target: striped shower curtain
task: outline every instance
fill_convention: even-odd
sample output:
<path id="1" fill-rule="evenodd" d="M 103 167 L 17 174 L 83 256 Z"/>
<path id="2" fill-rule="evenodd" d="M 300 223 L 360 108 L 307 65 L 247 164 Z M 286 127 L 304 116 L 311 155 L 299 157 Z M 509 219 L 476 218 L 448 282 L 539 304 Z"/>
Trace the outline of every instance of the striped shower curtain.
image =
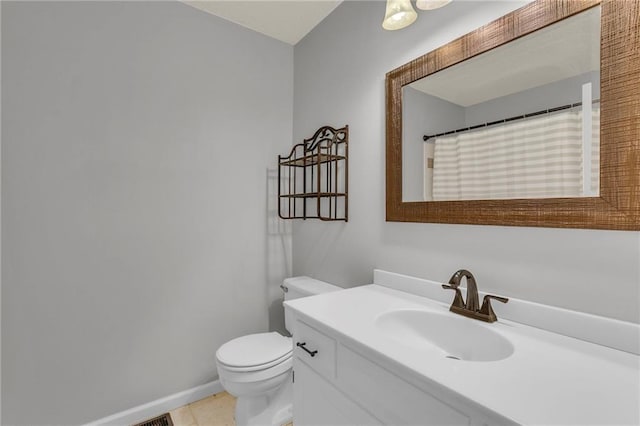
<path id="1" fill-rule="evenodd" d="M 600 107 L 597 108 L 593 108 L 592 113 L 592 141 L 591 182 L 591 187 L 592 195 L 599 195 L 600 161 Z"/>
<path id="2" fill-rule="evenodd" d="M 581 112 L 570 110 L 496 126 L 436 138 L 433 167 L 433 200 L 459 200 L 484 199 L 575 197 L 583 195 L 582 139 Z M 593 143 L 592 162 L 596 169 L 592 171 L 592 189 L 597 193 L 599 178 L 599 110 L 595 109 L 593 116 Z"/>

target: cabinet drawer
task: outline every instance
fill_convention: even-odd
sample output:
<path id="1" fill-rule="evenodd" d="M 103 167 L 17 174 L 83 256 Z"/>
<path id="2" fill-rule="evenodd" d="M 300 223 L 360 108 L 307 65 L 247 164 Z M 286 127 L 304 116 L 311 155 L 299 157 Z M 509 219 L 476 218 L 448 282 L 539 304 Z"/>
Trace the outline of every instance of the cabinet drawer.
<path id="1" fill-rule="evenodd" d="M 429 394 L 410 384 L 383 368 L 345 347 L 340 345 L 338 351 L 339 362 L 337 380 L 338 386 L 347 394 L 353 397 L 355 401 L 368 408 L 372 414 L 386 424 L 401 425 L 468 425 L 470 421 L 469 417 L 447 405 Z"/>
<path id="2" fill-rule="evenodd" d="M 300 321 L 296 321 L 296 325 L 294 339 L 294 356 L 304 362 L 321 375 L 330 380 L 335 379 L 336 345 L 336 341 L 315 329 Z"/>

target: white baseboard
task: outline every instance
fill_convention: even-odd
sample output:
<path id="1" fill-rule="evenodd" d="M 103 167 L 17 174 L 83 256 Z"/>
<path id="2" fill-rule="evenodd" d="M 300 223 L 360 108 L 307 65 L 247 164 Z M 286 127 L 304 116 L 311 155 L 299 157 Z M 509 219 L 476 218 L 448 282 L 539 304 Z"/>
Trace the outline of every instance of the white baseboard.
<path id="1" fill-rule="evenodd" d="M 86 424 L 85 426 L 120 425 L 126 426 L 141 422 L 147 419 L 161 415 L 167 412 L 217 393 L 221 392 L 224 390 L 218 379 L 216 380 L 190 389 L 167 396 L 150 402 L 97 420 Z"/>

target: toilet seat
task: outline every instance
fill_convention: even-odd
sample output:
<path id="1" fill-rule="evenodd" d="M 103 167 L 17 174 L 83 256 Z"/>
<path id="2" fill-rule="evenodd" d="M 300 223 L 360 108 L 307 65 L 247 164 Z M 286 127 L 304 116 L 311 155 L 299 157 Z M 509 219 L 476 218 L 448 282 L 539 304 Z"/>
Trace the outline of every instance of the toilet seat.
<path id="1" fill-rule="evenodd" d="M 266 368 L 250 370 L 245 370 L 238 368 L 230 368 L 218 362 L 217 364 L 217 368 L 220 380 L 224 383 L 233 382 L 239 384 L 257 383 L 258 382 L 271 379 L 291 371 L 293 364 L 293 357 L 289 357 L 278 364 Z"/>
<path id="2" fill-rule="evenodd" d="M 283 336 L 276 332 L 260 333 L 243 336 L 232 340 L 221 346 L 216 353 L 216 357 L 219 364 L 229 371 L 236 372 L 248 372 L 264 370 L 278 365 L 286 361 L 291 358 L 293 348 L 291 338 Z"/>

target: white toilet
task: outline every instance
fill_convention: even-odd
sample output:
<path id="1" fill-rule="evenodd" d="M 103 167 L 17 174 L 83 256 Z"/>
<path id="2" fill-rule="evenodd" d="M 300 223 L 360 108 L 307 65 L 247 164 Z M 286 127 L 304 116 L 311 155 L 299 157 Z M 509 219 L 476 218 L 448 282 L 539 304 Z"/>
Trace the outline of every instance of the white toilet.
<path id="1" fill-rule="evenodd" d="M 236 397 L 235 421 L 237 426 L 254 425 L 268 425 L 279 426 L 292 421 L 292 358 L 293 346 L 292 339 L 274 332 L 247 335 L 234 339 L 222 345 L 216 353 L 216 363 L 220 381 L 225 390 Z M 285 301 L 339 290 L 343 288 L 303 276 L 285 279 L 282 287 Z M 285 327 L 291 333 L 293 322 L 285 312 Z"/>

